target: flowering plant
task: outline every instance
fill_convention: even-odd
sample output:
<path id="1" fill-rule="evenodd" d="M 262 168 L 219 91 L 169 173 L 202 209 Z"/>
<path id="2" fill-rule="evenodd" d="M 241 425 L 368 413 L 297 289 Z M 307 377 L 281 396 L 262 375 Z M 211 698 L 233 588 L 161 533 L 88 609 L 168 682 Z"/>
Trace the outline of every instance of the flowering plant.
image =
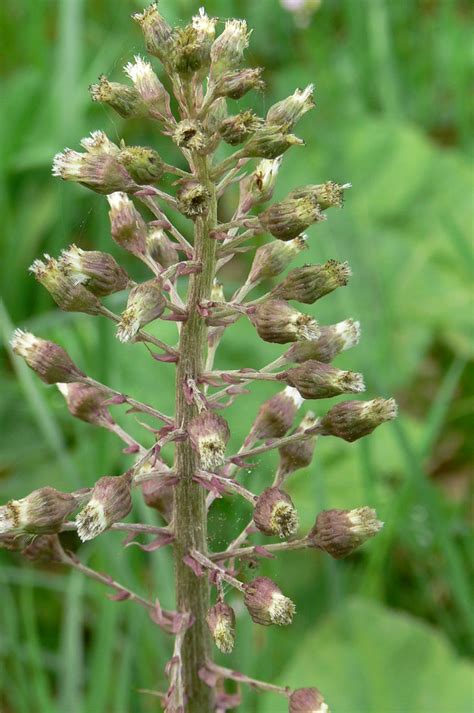
<path id="1" fill-rule="evenodd" d="M 383 526 L 370 506 L 319 512 L 311 531 L 300 535 L 297 511 L 284 485 L 295 471 L 310 464 L 318 437 L 333 436 L 353 443 L 396 415 L 394 399 L 343 400 L 319 416 L 310 411 L 297 425 L 294 420 L 303 401 L 364 392 L 363 375 L 332 366 L 333 359 L 359 342 L 361 326 L 351 318 L 326 326 L 289 303 L 312 304 L 349 282 L 350 266 L 334 261 L 292 269 L 260 298 L 246 299 L 255 287 L 282 274 L 307 243 L 306 229 L 326 219 L 326 210 L 341 207 L 348 185 L 332 181 L 296 188 L 282 200 L 269 205 L 285 152 L 304 143 L 292 133 L 299 119 L 314 106 L 312 84 L 270 107 L 264 119 L 247 109 L 230 115 L 231 101 L 263 88 L 262 69 L 242 67 L 250 36 L 244 20 L 229 20 L 216 38 L 217 19 L 209 18 L 202 8 L 186 27 L 170 28 L 155 3 L 133 18 L 141 25 L 148 53 L 161 61 L 172 97 L 149 62 L 138 56 L 124 68 L 132 84 L 113 82 L 103 75 L 91 89 L 92 100 L 107 104 L 124 117 L 148 117 L 178 146 L 187 168 L 168 165 L 154 148 L 113 143 L 101 130 L 82 140 L 83 152 L 66 149 L 54 158 L 53 174 L 107 196 L 113 241 L 147 265 L 150 278 L 137 285 L 111 255 L 70 245 L 57 259 L 46 255 L 32 264 L 31 271 L 62 309 L 105 318 L 115 322 L 119 341 L 145 345 L 162 370 L 175 368 L 175 413 L 171 415 L 88 377 L 60 346 L 18 329 L 11 346 L 46 384 L 57 384 L 72 416 L 117 434 L 133 459 L 125 474 L 100 477 L 93 487 L 65 494 L 47 486 L 0 507 L 0 543 L 32 559 L 46 559 L 71 567 L 115 590 L 117 599 L 130 599 L 147 609 L 154 623 L 175 637 L 173 655 L 167 666 L 168 690 L 158 694 L 167 713 L 221 711 L 238 707 L 241 684 L 279 693 L 287 700 L 289 713 L 322 713 L 329 709 L 317 687 L 290 689 L 255 680 L 213 662 L 212 643 L 225 654 L 233 650 L 237 615 L 226 599 L 227 584 L 241 593 L 246 610 L 256 625 L 288 626 L 297 608 L 274 581 L 262 575 L 247 579 L 242 565 L 289 550 L 316 548 L 335 558 L 347 557 Z M 83 543 L 110 529 L 126 531 L 128 541 L 142 533 L 154 538 L 143 549 L 173 546 L 175 562 L 176 610 L 169 611 L 82 563 L 78 557 L 62 548 L 60 532 L 74 529 Z M 224 333 L 239 319 L 248 319 L 255 329 L 255 339 L 289 346 L 280 357 L 260 370 L 247 363 L 237 370 L 215 369 L 214 359 Z M 242 497 L 254 508 L 250 521 L 224 551 L 209 551 L 207 525 L 213 501 L 223 496 Z M 277 393 L 261 405 L 242 447 L 232 455 L 226 450 L 232 428 L 221 413 L 243 394 L 254 379 L 275 382 Z M 224 265 L 250 247 L 252 238 L 267 233 L 271 239 L 256 250 L 248 277 L 231 297 L 216 277 Z M 239 483 L 239 472 L 255 455 L 278 449 L 279 465 L 273 481 L 259 494 Z M 111 406 L 121 404 L 155 419 L 151 446 L 137 441 L 112 418 Z M 163 520 L 161 527 L 124 522 L 131 510 L 134 490 Z M 146 329 L 150 323 L 165 319 L 177 322 L 178 342 L 170 346 Z M 218 220 L 219 200 L 234 183 L 239 185 L 239 201 L 229 221 Z M 128 289 L 127 304 L 119 316 L 104 305 L 101 298 Z M 193 236 L 189 240 L 169 219 L 168 208 L 191 220 Z M 262 546 L 251 543 L 256 532 L 283 540 Z M 216 153 L 222 143 L 239 148 L 219 162 Z M 167 463 L 161 451 L 166 443 L 174 444 L 174 462 Z M 164 191 L 163 175 L 175 176 L 175 190 Z M 228 679 L 237 683 L 237 692 L 230 693 L 225 684 Z M 138 209 L 141 204 L 154 218 L 148 221 Z"/>

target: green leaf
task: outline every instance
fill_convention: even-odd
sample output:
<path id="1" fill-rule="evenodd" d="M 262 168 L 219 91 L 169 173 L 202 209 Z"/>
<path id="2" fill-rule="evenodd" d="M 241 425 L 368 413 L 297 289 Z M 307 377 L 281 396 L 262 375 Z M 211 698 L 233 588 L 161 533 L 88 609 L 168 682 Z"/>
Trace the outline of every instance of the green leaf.
<path id="1" fill-rule="evenodd" d="M 414 618 L 388 609 L 372 601 L 353 598 L 317 626 L 302 643 L 291 663 L 279 678 L 279 683 L 293 687 L 317 686 L 323 693 L 332 713 L 472 713 L 473 699 L 472 670 L 469 664 L 455 655 L 446 641 L 438 632 Z M 261 697 L 259 713 L 283 713 L 287 707 L 271 696 Z"/>

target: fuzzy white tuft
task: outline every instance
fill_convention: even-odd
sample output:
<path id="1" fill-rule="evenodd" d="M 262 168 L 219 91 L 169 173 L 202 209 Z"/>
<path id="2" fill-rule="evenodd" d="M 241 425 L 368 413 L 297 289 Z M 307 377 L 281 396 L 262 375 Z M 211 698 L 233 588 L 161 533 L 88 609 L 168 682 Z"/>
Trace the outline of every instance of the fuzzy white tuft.
<path id="1" fill-rule="evenodd" d="M 76 518 L 77 533 L 82 542 L 93 539 L 107 529 L 109 525 L 105 512 L 103 504 L 97 500 L 91 499 L 87 505 L 79 512 Z"/>
<path id="2" fill-rule="evenodd" d="M 343 345 L 342 350 L 344 351 L 358 344 L 360 340 L 361 332 L 360 322 L 348 319 L 335 324 L 336 332 L 343 341 Z"/>
<path id="3" fill-rule="evenodd" d="M 303 404 L 304 400 L 296 388 L 288 386 L 283 390 L 283 394 L 292 400 L 296 407 L 299 408 Z"/>
<path id="4" fill-rule="evenodd" d="M 292 600 L 277 591 L 272 594 L 272 602 L 268 610 L 268 615 L 273 623 L 280 626 L 285 626 L 291 624 L 296 608 Z"/>

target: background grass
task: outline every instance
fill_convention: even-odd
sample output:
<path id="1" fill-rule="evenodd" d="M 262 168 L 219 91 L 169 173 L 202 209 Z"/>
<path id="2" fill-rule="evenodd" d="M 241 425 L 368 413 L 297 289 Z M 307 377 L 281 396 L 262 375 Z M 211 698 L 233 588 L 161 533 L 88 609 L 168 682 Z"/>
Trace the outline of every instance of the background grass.
<path id="1" fill-rule="evenodd" d="M 309 551 L 285 556 L 262 566 L 297 603 L 298 615 L 291 629 L 266 631 L 251 625 L 237 599 L 238 641 L 228 665 L 281 684 L 321 686 L 336 713 L 456 713 L 473 710 L 472 686 L 465 660 L 473 650 L 470 470 L 473 449 L 467 435 L 472 409 L 471 281 L 472 277 L 472 119 L 467 87 L 472 57 L 469 4 L 460 0 L 325 0 L 305 30 L 274 0 L 212 0 L 205 9 L 219 17 L 244 16 L 254 29 L 249 60 L 266 66 L 267 91 L 249 102 L 262 114 L 275 100 L 314 80 L 318 107 L 297 127 L 308 148 L 286 154 L 275 197 L 295 186 L 330 178 L 354 183 L 343 211 L 332 211 L 327 222 L 310 230 L 312 246 L 299 262 L 319 262 L 331 257 L 349 261 L 355 274 L 349 285 L 311 309 L 323 324 L 354 316 L 363 323 L 362 345 L 338 360 L 338 365 L 365 372 L 369 395 L 396 396 L 402 406 L 400 419 L 356 445 L 321 439 L 312 467 L 295 475 L 290 488 L 306 529 L 319 509 L 373 505 L 386 523 L 383 533 L 348 561 L 336 563 Z M 0 186 L 2 293 L 0 337 L 5 348 L 14 323 L 61 343 L 91 376 L 145 399 L 156 388 L 158 406 L 165 411 L 172 409 L 171 367 L 152 363 L 140 346 L 120 346 L 104 320 L 57 312 L 46 292 L 27 276 L 27 267 L 44 249 L 54 255 L 70 243 L 115 253 L 138 280 L 146 273 L 111 244 L 105 199 L 49 176 L 52 154 L 100 127 L 113 138 L 154 145 L 171 161 L 174 151 L 151 123 L 126 122 L 89 100 L 87 87 L 102 71 L 119 80 L 122 66 L 143 48 L 140 32 L 128 16 L 142 7 L 137 2 L 105 0 L 5 0 L 0 9 L 3 48 Z M 3 713 L 145 713 L 157 709 L 157 700 L 136 690 L 165 687 L 163 671 L 172 643 L 131 603 L 109 603 L 99 585 L 70 573 L 22 563 L 15 554 L 0 552 L 0 706 Z M 104 473 L 121 473 L 130 462 L 112 436 L 70 419 L 59 393 L 44 386 L 4 348 L 0 370 L 1 410 L 0 485 L 2 502 L 47 483 L 63 490 L 89 485 Z M 96 542 L 80 547 L 72 535 L 66 541 L 86 561 L 143 593 L 158 593 L 164 607 L 173 605 L 171 552 L 141 553 L 137 548 L 123 549 L 119 533 L 109 533 Z M 242 322 L 227 333 L 217 364 L 229 368 L 264 365 L 282 350 L 255 340 L 252 328 Z M 270 384 L 258 384 L 229 411 L 233 452 L 245 435 L 261 400 L 275 391 Z M 212 545 L 219 549 L 247 521 L 246 505 L 217 503 L 212 525 Z M 197 11 L 198 2 L 162 0 L 161 9 L 170 22 L 181 22 Z M 245 480 L 257 488 L 270 482 L 276 456 L 263 456 Z M 278 700 L 249 693 L 241 709 L 248 712 L 285 710 Z M 225 272 L 228 296 L 245 276 L 249 261 L 243 256 Z M 156 521 L 137 496 L 133 518 Z M 163 322 L 155 328 L 162 338 L 173 340 L 173 326 Z"/>

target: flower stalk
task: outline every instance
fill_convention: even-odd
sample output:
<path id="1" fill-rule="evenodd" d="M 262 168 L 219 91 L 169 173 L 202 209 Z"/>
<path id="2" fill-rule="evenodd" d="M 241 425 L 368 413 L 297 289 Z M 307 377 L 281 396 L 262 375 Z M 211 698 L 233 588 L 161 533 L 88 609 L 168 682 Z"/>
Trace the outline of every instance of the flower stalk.
<path id="1" fill-rule="evenodd" d="M 263 87 L 262 69 L 242 66 L 250 35 L 245 20 L 229 20 L 217 37 L 217 21 L 202 10 L 184 27 L 171 28 L 155 3 L 133 17 L 142 29 L 147 52 L 160 61 L 167 79 L 162 83 L 151 63 L 138 56 L 124 68 L 131 85 L 101 77 L 91 88 L 92 100 L 107 104 L 123 118 L 149 118 L 180 154 L 177 167 L 164 162 L 156 149 L 113 142 L 100 130 L 81 140 L 82 152 L 66 149 L 54 158 L 53 174 L 108 197 L 112 240 L 149 269 L 148 279 L 136 284 L 111 255 L 71 245 L 58 260 L 46 255 L 30 269 L 62 310 L 109 318 L 117 327 L 116 337 L 132 351 L 145 347 L 159 366 L 158 375 L 150 378 L 150 405 L 88 377 L 61 346 L 17 329 L 10 345 L 46 385 L 57 385 L 72 416 L 94 426 L 108 429 L 125 443 L 124 453 L 131 461 L 123 475 L 98 475 L 93 487 L 65 494 L 47 486 L 0 506 L 0 546 L 17 550 L 27 559 L 62 563 L 114 590 L 115 600 L 130 600 L 146 608 L 152 620 L 175 638 L 164 674 L 168 681 L 168 692 L 157 694 L 166 713 L 205 713 L 238 707 L 240 695 L 225 691 L 226 680 L 283 695 L 291 713 L 302 710 L 328 713 L 327 705 L 316 687 L 290 690 L 214 664 L 214 645 L 224 654 L 231 653 L 238 625 L 233 608 L 224 600 L 228 583 L 243 600 L 242 612 L 260 626 L 289 626 L 297 607 L 269 577 L 249 575 L 240 565 L 250 559 L 254 565 L 281 552 L 312 548 L 336 559 L 346 557 L 380 531 L 383 524 L 370 506 L 319 512 L 310 533 L 300 536 L 297 507 L 284 487 L 294 471 L 310 466 L 318 436 L 332 436 L 351 443 L 397 416 L 394 399 L 348 400 L 298 419 L 297 412 L 306 402 L 365 390 L 363 375 L 333 367 L 332 360 L 360 341 L 360 323 L 349 318 L 327 326 L 316 323 L 310 306 L 347 284 L 351 271 L 347 263 L 334 262 L 294 268 L 281 277 L 312 239 L 305 231 L 327 219 L 327 210 L 341 208 L 348 184 L 329 180 L 294 189 L 282 201 L 270 203 L 285 152 L 304 143 L 293 132 L 298 121 L 313 107 L 313 84 L 272 105 L 265 118 L 233 108 L 231 102 Z M 124 546 L 137 545 L 146 553 L 165 546 L 173 547 L 176 611 L 163 611 L 155 597 L 149 600 L 62 550 L 60 533 L 74 531 L 82 543 L 107 535 L 108 529 L 128 533 Z M 284 346 L 284 352 L 264 367 L 214 368 L 214 359 L 224 333 L 244 315 L 254 328 L 254 339 Z M 207 530 L 215 498 L 242 497 L 253 511 L 247 525 L 222 551 L 210 552 Z M 257 381 L 267 381 L 277 392 L 260 406 L 243 442 L 228 456 L 232 426 L 221 413 Z M 272 483 L 256 494 L 239 482 L 239 469 L 249 469 L 248 459 L 278 449 L 280 462 Z M 251 238 L 264 234 L 267 241 L 255 251 L 250 271 L 232 296 L 218 272 L 232 259 L 253 248 Z M 138 439 L 113 420 L 109 407 L 126 403 L 129 413 L 153 417 L 153 425 L 141 422 L 143 437 Z M 169 379 L 174 368 L 176 408 L 171 416 L 159 409 L 160 379 Z M 156 512 L 157 524 L 126 523 L 137 496 Z M 221 218 L 220 197 L 237 181 L 240 185 L 237 207 Z M 159 335 L 163 319 L 176 325 L 177 345 L 171 346 L 144 328 L 151 324 Z M 102 297 L 128 290 L 120 316 L 103 305 Z M 168 215 L 170 208 L 189 222 L 183 235 Z M 284 539 L 261 546 L 251 541 L 255 534 Z M 257 284 L 266 287 L 260 297 L 244 301 Z M 223 159 L 218 150 L 222 140 L 235 151 Z M 173 444 L 173 462 L 161 453 L 164 444 Z M 176 179 L 170 190 L 160 183 L 165 173 Z M 138 209 L 141 203 L 154 217 L 148 223 Z M 303 312 L 289 301 L 309 305 Z M 145 544 L 133 538 L 152 536 Z"/>

